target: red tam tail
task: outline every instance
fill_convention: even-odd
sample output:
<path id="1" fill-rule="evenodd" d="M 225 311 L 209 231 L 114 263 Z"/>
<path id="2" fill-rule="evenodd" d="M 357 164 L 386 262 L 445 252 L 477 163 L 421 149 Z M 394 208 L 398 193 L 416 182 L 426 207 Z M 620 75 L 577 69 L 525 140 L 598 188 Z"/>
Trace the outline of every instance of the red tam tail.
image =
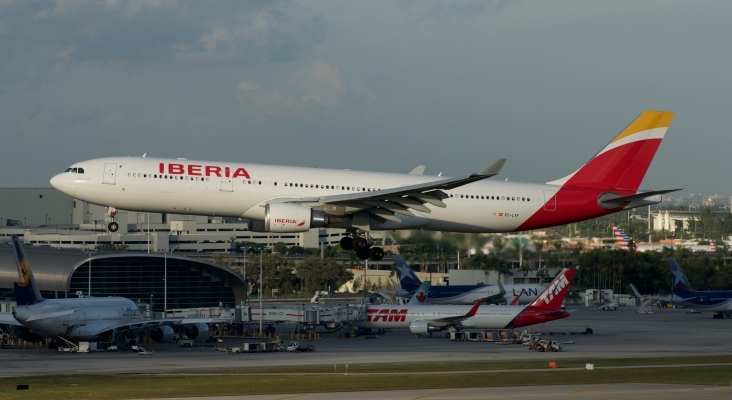
<path id="1" fill-rule="evenodd" d="M 559 310 L 569 290 L 571 281 L 576 271 L 576 268 L 564 268 L 559 274 L 529 307 L 538 307 L 544 309 Z"/>

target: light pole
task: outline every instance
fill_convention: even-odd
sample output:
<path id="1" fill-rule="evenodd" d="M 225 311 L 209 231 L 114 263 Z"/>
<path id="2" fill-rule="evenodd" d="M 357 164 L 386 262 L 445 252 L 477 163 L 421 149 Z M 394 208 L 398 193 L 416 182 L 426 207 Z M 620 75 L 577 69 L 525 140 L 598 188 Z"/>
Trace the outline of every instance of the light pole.
<path id="1" fill-rule="evenodd" d="M 243 247 L 244 261 L 243 272 L 245 287 L 245 293 L 244 304 L 247 304 L 248 286 L 248 282 L 246 273 L 247 257 L 246 251 L 246 247 Z"/>
<path id="2" fill-rule="evenodd" d="M 91 297 L 91 283 L 92 263 L 92 257 L 93 251 L 89 250 L 85 251 L 84 252 L 88 254 L 89 260 L 89 264 L 88 283 L 88 296 Z"/>
<path id="3" fill-rule="evenodd" d="M 164 317 L 167 318 L 167 250 L 166 248 L 164 259 Z M 172 250 L 171 252 L 171 257 L 172 255 Z"/>
<path id="4" fill-rule="evenodd" d="M 259 325 L 259 337 L 262 337 L 263 333 L 262 324 L 263 326 L 263 320 L 262 309 L 263 311 L 262 299 L 263 267 L 263 247 L 260 251 L 260 263 L 259 292 L 259 296 L 260 310 L 259 314 L 260 318 Z"/>
<path id="5" fill-rule="evenodd" d="M 147 249 L 148 255 L 150 252 L 150 229 L 149 222 L 150 224 L 149 217 L 149 211 L 146 216 L 147 220 Z"/>

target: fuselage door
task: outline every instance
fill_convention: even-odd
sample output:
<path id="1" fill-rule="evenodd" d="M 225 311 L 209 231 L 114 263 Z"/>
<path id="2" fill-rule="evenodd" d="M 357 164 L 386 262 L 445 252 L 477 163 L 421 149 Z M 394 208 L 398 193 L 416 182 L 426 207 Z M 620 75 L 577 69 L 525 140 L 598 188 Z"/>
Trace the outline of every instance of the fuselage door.
<path id="1" fill-rule="evenodd" d="M 229 177 L 222 177 L 221 180 L 220 191 L 233 192 L 233 178 Z"/>
<path id="2" fill-rule="evenodd" d="M 545 211 L 555 211 L 556 209 L 556 192 L 552 190 L 544 190 L 544 195 L 545 199 L 544 208 Z"/>
<path id="3" fill-rule="evenodd" d="M 106 163 L 105 166 L 104 174 L 103 179 L 103 184 L 107 184 L 114 185 L 116 184 L 116 174 L 117 164 L 115 163 Z"/>

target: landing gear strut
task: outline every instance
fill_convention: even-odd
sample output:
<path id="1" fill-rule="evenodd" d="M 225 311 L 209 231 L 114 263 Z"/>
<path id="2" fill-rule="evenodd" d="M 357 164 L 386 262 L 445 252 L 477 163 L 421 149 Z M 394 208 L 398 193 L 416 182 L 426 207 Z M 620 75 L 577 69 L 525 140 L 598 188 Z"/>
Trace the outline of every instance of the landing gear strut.
<path id="1" fill-rule="evenodd" d="M 108 214 L 110 217 L 112 221 L 108 223 L 108 230 L 111 232 L 116 232 L 119 228 L 119 224 L 115 221 L 116 217 L 116 209 L 112 207 L 108 207 Z"/>
<path id="2" fill-rule="evenodd" d="M 356 253 L 358 258 L 362 260 L 370 259 L 376 261 L 383 259 L 384 253 L 383 249 L 379 247 L 371 247 L 372 241 L 368 234 L 360 234 L 354 231 L 349 234 L 352 236 L 343 237 L 340 241 L 341 248 L 345 250 L 354 250 Z"/>

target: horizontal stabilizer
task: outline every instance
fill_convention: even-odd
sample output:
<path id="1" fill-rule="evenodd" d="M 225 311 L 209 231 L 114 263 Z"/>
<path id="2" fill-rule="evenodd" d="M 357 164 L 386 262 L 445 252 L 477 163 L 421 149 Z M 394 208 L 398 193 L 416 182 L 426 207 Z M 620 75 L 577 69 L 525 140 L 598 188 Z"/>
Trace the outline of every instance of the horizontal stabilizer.
<path id="1" fill-rule="evenodd" d="M 611 209 L 628 204 L 637 200 L 647 199 L 649 197 L 656 196 L 684 189 L 670 189 L 668 190 L 650 191 L 627 196 L 619 196 L 612 193 L 608 193 L 600 197 L 599 202 L 604 208 Z"/>

